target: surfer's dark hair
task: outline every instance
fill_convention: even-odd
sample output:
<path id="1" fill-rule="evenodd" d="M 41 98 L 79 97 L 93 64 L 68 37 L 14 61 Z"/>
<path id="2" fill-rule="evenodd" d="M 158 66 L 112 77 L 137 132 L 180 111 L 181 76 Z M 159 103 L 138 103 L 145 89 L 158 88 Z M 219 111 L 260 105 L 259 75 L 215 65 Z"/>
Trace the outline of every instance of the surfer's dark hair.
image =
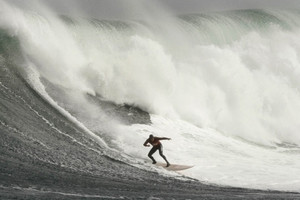
<path id="1" fill-rule="evenodd" d="M 150 133 L 149 138 L 155 137 L 151 134 Z"/>

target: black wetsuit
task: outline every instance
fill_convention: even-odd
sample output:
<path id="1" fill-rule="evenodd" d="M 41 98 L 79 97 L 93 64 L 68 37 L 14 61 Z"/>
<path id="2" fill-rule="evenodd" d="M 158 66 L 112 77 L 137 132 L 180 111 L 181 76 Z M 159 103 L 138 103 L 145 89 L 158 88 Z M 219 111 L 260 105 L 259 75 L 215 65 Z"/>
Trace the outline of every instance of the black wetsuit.
<path id="1" fill-rule="evenodd" d="M 163 147 L 159 140 L 169 139 L 167 138 L 163 138 L 153 137 L 153 142 L 150 138 L 145 141 L 144 146 L 146 146 L 148 142 L 149 143 L 153 146 L 151 150 L 149 151 L 148 156 L 153 162 L 154 165 L 156 162 L 156 161 L 153 157 L 152 155 L 158 150 L 159 150 L 159 153 L 162 158 L 166 161 L 168 167 L 170 165 L 166 158 L 163 154 Z"/>

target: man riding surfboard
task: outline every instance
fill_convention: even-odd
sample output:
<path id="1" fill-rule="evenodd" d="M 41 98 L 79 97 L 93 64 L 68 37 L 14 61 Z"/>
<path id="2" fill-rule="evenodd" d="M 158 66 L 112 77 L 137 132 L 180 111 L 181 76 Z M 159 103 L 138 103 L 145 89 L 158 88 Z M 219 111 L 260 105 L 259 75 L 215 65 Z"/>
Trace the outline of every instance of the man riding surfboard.
<path id="1" fill-rule="evenodd" d="M 148 139 L 147 139 L 143 145 L 148 147 L 151 146 L 147 143 L 149 143 L 153 146 L 151 150 L 149 151 L 148 156 L 153 162 L 153 164 L 156 164 L 156 160 L 154 159 L 152 155 L 158 150 L 161 157 L 165 160 L 167 164 L 166 167 L 169 167 L 170 165 L 166 158 L 163 154 L 163 147 L 161 143 L 160 144 L 160 140 L 169 140 L 172 138 L 161 137 L 163 138 L 157 137 L 155 137 L 151 134 Z"/>

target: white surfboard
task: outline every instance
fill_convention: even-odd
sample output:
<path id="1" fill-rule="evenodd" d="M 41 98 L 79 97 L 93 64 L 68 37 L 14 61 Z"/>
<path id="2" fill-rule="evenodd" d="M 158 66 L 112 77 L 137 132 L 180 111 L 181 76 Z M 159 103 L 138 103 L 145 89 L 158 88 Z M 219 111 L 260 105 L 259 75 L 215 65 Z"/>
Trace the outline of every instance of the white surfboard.
<path id="1" fill-rule="evenodd" d="M 166 167 L 166 163 L 156 163 L 155 165 L 164 167 L 166 169 L 172 171 L 179 171 L 188 169 L 193 167 L 194 166 L 184 165 L 174 164 L 170 164 L 170 166 L 168 167 Z"/>

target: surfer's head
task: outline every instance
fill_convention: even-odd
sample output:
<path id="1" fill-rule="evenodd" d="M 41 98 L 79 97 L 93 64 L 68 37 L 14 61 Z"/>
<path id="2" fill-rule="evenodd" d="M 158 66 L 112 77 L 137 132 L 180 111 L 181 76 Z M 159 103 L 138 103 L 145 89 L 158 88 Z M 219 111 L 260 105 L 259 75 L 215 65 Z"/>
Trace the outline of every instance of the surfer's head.
<path id="1" fill-rule="evenodd" d="M 149 135 L 149 139 L 152 140 L 154 139 L 154 137 L 151 133 L 151 135 Z"/>

